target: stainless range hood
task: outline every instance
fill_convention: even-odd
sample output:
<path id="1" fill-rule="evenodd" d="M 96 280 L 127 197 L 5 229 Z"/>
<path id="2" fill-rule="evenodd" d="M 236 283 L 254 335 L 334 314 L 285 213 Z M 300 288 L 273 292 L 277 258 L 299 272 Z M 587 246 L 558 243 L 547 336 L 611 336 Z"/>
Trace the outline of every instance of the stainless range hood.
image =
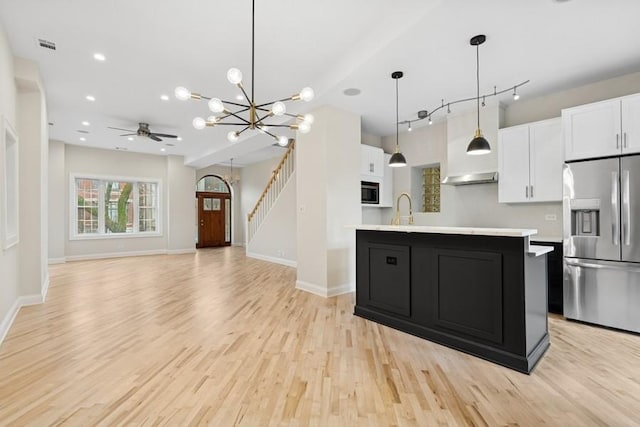
<path id="1" fill-rule="evenodd" d="M 456 186 L 461 185 L 482 184 L 487 183 L 498 183 L 498 172 L 481 172 L 479 173 L 474 173 L 455 176 L 447 176 L 442 180 L 442 184 L 452 185 Z"/>

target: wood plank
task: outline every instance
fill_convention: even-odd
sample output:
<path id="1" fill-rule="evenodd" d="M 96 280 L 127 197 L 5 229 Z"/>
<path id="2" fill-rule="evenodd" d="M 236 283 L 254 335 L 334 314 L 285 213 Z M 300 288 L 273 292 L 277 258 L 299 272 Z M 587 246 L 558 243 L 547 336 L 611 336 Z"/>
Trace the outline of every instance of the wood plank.
<path id="1" fill-rule="evenodd" d="M 243 248 L 200 249 L 196 254 L 141 257 L 77 262 L 52 266 L 49 294 L 46 304 L 22 308 L 0 351 L 0 425 L 283 425 L 637 425 L 640 418 L 640 336 L 567 321 L 553 314 L 549 320 L 552 346 L 532 374 L 528 376 L 352 315 L 354 294 L 325 299 L 295 289 L 295 269 L 244 257 Z"/>

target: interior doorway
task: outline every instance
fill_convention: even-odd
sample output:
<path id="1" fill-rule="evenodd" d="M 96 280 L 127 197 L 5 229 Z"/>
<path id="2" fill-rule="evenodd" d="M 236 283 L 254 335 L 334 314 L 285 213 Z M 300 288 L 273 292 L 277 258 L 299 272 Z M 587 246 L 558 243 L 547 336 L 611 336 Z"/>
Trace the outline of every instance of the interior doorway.
<path id="1" fill-rule="evenodd" d="M 231 246 L 231 192 L 229 186 L 221 177 L 214 175 L 208 175 L 199 180 L 196 187 L 196 195 L 198 218 L 198 228 L 196 248 Z"/>

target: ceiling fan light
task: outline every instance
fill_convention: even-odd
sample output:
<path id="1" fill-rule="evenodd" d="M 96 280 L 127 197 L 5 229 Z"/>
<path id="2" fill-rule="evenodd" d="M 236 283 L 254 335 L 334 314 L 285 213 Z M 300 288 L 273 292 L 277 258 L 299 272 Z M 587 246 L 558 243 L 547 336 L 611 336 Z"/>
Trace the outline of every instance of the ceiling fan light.
<path id="1" fill-rule="evenodd" d="M 230 68 L 227 73 L 227 78 L 230 83 L 236 85 L 240 84 L 242 81 L 242 77 L 243 77 L 242 73 L 239 69 L 235 68 Z"/>
<path id="2" fill-rule="evenodd" d="M 214 113 L 219 113 L 223 112 L 225 108 L 223 103 L 220 99 L 216 98 L 213 98 L 208 101 L 208 106 L 210 110 Z"/>
<path id="3" fill-rule="evenodd" d="M 286 106 L 283 102 L 279 101 L 276 101 L 272 106 L 272 113 L 276 116 L 281 116 L 285 114 L 286 112 Z"/>
<path id="4" fill-rule="evenodd" d="M 204 129 L 206 126 L 206 121 L 201 117 L 197 117 L 195 118 L 194 118 L 192 123 L 195 129 L 200 130 Z"/>
<path id="5" fill-rule="evenodd" d="M 184 87 L 176 87 L 176 88 L 174 92 L 176 98 L 183 101 L 187 100 L 191 98 L 191 92 L 187 89 Z"/>
<path id="6" fill-rule="evenodd" d="M 299 96 L 303 101 L 308 102 L 314 99 L 315 94 L 314 93 L 313 89 L 309 87 L 304 87 L 300 92 Z"/>

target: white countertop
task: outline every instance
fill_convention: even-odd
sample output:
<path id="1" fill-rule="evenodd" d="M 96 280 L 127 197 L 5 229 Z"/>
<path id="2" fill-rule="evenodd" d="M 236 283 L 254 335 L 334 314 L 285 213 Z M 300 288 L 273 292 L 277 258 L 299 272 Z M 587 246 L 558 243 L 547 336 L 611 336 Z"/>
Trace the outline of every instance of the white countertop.
<path id="1" fill-rule="evenodd" d="M 358 226 L 348 226 L 357 230 L 384 231 L 415 233 L 449 234 L 470 235 L 498 236 L 507 237 L 524 237 L 536 235 L 538 230 L 534 229 L 493 228 L 465 227 L 447 227 L 431 226 L 409 225 L 356 225 Z M 531 239 L 534 240 L 533 236 Z"/>
<path id="2" fill-rule="evenodd" d="M 559 243 L 563 243 L 563 238 L 558 236 L 550 236 L 536 235 L 531 237 L 531 241 L 536 242 L 544 242 Z"/>

